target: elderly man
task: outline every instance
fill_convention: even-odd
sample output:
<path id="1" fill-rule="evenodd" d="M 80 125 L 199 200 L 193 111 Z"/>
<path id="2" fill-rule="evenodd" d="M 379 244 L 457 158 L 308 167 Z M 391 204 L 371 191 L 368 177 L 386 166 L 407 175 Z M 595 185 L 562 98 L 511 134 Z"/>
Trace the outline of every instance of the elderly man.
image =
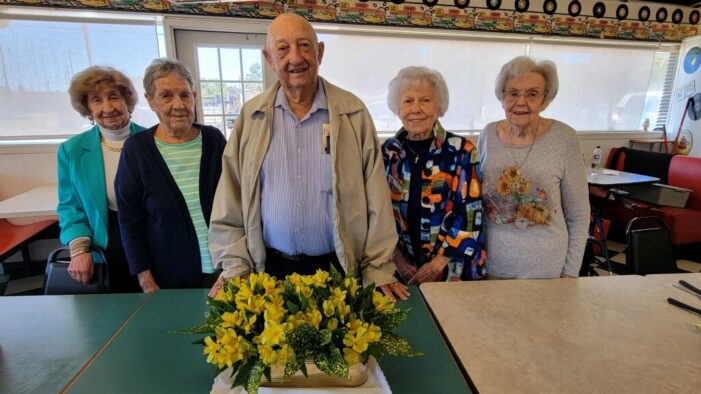
<path id="1" fill-rule="evenodd" d="M 188 69 L 179 61 L 168 59 L 155 59 L 147 69 L 143 81 L 149 106 L 158 116 L 160 123 L 125 142 L 115 181 L 121 235 L 131 273 L 137 275 L 141 288 L 148 293 L 163 288 L 211 287 L 216 279 L 207 241 L 208 225 L 215 191 L 221 172 L 221 158 L 226 141 L 219 129 L 194 123 L 195 96 L 193 79 Z"/>
<path id="2" fill-rule="evenodd" d="M 303 18 L 293 14 L 283 14 L 275 19 L 269 27 L 264 57 L 279 77 L 279 83 L 245 104 L 224 152 L 222 175 L 215 198 L 209 235 L 210 249 L 216 266 L 223 266 L 223 277 L 247 275 L 251 271 L 264 271 L 280 278 L 292 273 L 309 274 L 319 269 L 329 270 L 332 265 L 353 273 L 360 271 L 364 284 L 376 283 L 390 299 L 407 299 L 408 289 L 394 279 L 395 266 L 391 258 L 397 239 L 379 144 L 371 117 L 360 99 L 318 77 L 318 69 L 325 51 L 310 24 Z M 214 295 L 218 292 L 219 281 L 209 294 Z"/>

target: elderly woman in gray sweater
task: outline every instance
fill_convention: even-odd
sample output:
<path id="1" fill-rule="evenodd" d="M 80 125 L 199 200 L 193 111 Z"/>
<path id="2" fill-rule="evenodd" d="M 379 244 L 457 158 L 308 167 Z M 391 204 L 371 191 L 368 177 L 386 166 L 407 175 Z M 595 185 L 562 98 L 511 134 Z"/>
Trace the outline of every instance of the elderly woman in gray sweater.
<path id="1" fill-rule="evenodd" d="M 586 170 L 576 131 L 564 123 L 539 116 L 557 95 L 558 81 L 556 65 L 550 61 L 534 62 L 530 57 L 520 56 L 503 65 L 496 81 L 495 94 L 502 104 L 505 114 L 505 119 L 489 124 L 482 130 L 478 144 L 480 158 L 486 218 L 485 227 L 488 249 L 490 253 L 487 274 L 489 278 L 552 278 L 577 276 L 581 266 L 587 237 L 590 210 L 588 200 Z"/>

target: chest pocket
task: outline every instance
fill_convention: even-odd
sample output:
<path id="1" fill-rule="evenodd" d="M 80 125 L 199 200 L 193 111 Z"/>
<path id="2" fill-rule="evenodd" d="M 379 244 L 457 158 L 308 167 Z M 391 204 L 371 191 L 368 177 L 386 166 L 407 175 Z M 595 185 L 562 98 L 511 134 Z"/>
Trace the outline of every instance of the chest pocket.
<path id="1" fill-rule="evenodd" d="M 332 164 L 331 155 L 327 154 L 323 154 L 321 165 L 321 171 L 320 188 L 322 193 L 332 194 L 333 184 Z"/>

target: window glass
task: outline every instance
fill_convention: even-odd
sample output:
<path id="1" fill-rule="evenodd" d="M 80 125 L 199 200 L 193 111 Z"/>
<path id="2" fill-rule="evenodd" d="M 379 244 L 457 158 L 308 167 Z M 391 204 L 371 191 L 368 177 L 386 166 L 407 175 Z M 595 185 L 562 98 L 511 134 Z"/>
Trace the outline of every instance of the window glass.
<path id="1" fill-rule="evenodd" d="M 488 122 L 503 118 L 503 111 L 494 94 L 494 82 L 501 65 L 513 57 L 525 54 L 526 47 L 523 42 L 484 42 L 453 39 L 442 39 L 326 34 L 320 34 L 319 39 L 325 42 L 325 52 L 320 73 L 324 77 L 359 96 L 366 104 L 373 117 L 377 130 L 382 134 L 392 134 L 401 128 L 401 121 L 387 107 L 388 84 L 401 68 L 408 66 L 424 66 L 440 71 L 449 86 L 449 109 L 440 120 L 445 128 L 451 130 L 463 130 L 482 129 Z M 479 61 L 474 57 L 479 53 Z M 349 52 L 358 55 L 348 56 Z"/>
<path id="2" fill-rule="evenodd" d="M 623 131 L 638 130 L 646 98 L 655 50 L 650 48 L 591 46 L 533 43 L 530 56 L 538 60 L 546 59 L 555 62 L 558 68 L 559 86 L 558 95 L 542 115 L 560 120 L 580 130 L 595 131 Z"/>
<path id="3" fill-rule="evenodd" d="M 135 122 L 147 127 L 157 123 L 157 118 L 150 109 L 143 95 L 142 77 L 145 69 L 153 59 L 159 57 L 159 43 L 155 25 L 67 22 L 56 22 L 25 20 L 2 20 L 0 31 L 0 100 L 0 139 L 17 138 L 35 138 L 41 136 L 61 136 L 79 133 L 91 127 L 90 121 L 80 116 L 71 106 L 67 91 L 73 74 L 93 65 L 111 66 L 125 73 L 132 81 L 138 93 L 139 100 L 132 117 Z"/>

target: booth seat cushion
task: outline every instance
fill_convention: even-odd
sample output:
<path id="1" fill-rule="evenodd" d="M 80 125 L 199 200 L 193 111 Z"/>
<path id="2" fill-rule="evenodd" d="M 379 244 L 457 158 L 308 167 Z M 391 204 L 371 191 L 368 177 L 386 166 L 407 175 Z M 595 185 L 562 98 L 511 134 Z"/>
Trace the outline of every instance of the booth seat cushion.
<path id="1" fill-rule="evenodd" d="M 699 211 L 701 211 L 701 158 L 684 156 L 674 156 L 670 164 L 668 180 L 669 185 L 685 188 L 692 190 L 684 208 Z M 701 223 L 699 223 L 700 229 L 701 231 Z"/>
<path id="2" fill-rule="evenodd" d="M 615 229 L 623 229 L 628 221 L 634 217 L 647 216 L 657 216 L 662 217 L 669 230 L 673 244 L 677 245 L 696 242 L 701 242 L 701 157 L 673 156 L 669 162 L 667 178 L 667 184 L 692 190 L 684 208 L 678 208 L 659 206 L 638 201 L 633 201 L 634 209 L 630 209 L 615 201 L 607 201 L 603 203 L 602 215 L 612 221 Z M 641 168 L 651 163 L 630 163 L 629 160 L 647 161 L 648 156 L 642 155 L 627 148 L 613 148 L 609 154 L 607 167 L 627 171 L 631 168 Z M 601 198 L 602 191 L 593 191 L 594 196 Z M 663 156 L 659 156 L 661 161 Z M 622 151 L 616 154 L 618 150 Z"/>
<path id="3" fill-rule="evenodd" d="M 701 242 L 701 211 L 693 210 L 684 208 L 662 207 L 650 208 L 653 215 L 662 217 L 669 230 L 671 238 L 674 244 L 683 244 L 697 242 Z"/>

